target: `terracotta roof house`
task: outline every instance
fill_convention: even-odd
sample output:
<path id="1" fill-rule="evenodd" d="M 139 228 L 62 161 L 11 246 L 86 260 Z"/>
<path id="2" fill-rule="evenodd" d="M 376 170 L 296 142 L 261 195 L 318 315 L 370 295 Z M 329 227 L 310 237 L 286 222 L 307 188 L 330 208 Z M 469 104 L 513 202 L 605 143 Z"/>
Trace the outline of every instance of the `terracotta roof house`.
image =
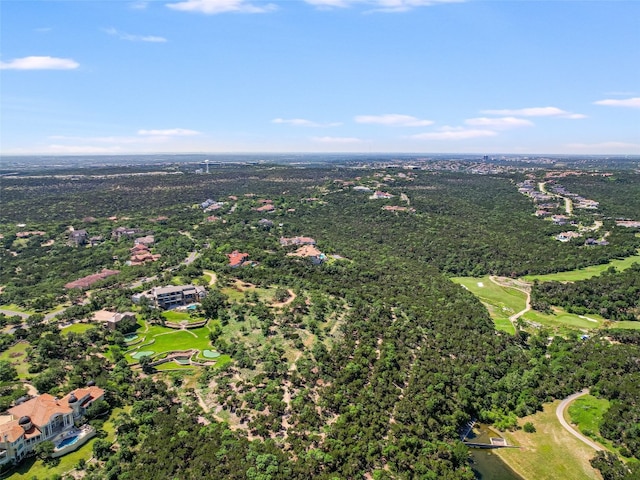
<path id="1" fill-rule="evenodd" d="M 376 199 L 388 199 L 393 198 L 393 195 L 389 193 L 380 191 L 375 191 L 373 195 L 369 198 Z"/>
<path id="2" fill-rule="evenodd" d="M 249 253 L 242 253 L 237 250 L 236 250 L 231 253 L 226 255 L 227 256 L 229 260 L 229 264 L 232 268 L 236 268 L 242 265 L 243 262 L 249 257 Z"/>
<path id="3" fill-rule="evenodd" d="M 256 208 L 253 210 L 260 212 L 270 212 L 275 211 L 276 207 L 272 204 L 265 204 L 264 206 Z"/>
<path id="4" fill-rule="evenodd" d="M 90 381 L 90 386 L 74 390 L 60 399 L 46 393 L 16 405 L 8 410 L 6 415 L 0 417 L 0 465 L 11 463 L 17 463 L 34 451 L 37 445 L 51 439 L 55 444 L 54 456 L 58 456 L 76 449 L 96 433 L 92 430 L 77 431 L 74 426 L 74 422 L 86 413 L 87 408 L 104 397 L 104 390 L 94 385 Z M 80 437 L 73 448 L 69 448 L 70 444 L 61 445 L 61 441 L 74 436 Z M 81 437 L 85 441 L 80 442 Z"/>
<path id="5" fill-rule="evenodd" d="M 147 235 L 143 237 L 139 237 L 134 240 L 134 242 L 137 246 L 139 244 L 146 245 L 150 245 L 154 243 L 155 241 L 154 235 Z"/>
<path id="6" fill-rule="evenodd" d="M 101 272 L 87 276 L 66 284 L 63 286 L 67 289 L 79 288 L 83 289 L 87 288 L 98 281 L 113 275 L 120 273 L 118 270 L 103 269 Z"/>
<path id="7" fill-rule="evenodd" d="M 325 260 L 326 256 L 319 250 L 313 245 L 304 245 L 293 252 L 286 254 L 289 256 L 294 256 L 299 257 L 308 258 L 315 264 L 320 264 Z"/>

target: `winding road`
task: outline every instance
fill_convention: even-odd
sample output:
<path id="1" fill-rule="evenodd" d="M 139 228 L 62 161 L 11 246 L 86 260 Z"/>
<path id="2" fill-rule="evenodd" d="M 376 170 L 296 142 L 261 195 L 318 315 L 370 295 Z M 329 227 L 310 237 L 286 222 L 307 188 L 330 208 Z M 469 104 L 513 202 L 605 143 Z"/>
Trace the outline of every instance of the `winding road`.
<path id="1" fill-rule="evenodd" d="M 564 418 L 564 412 L 570 403 L 580 397 L 589 394 L 589 389 L 585 389 L 567 397 L 561 401 L 556 410 L 556 416 L 563 427 L 570 433 L 584 443 L 598 451 L 602 451 L 605 449 L 573 428 Z"/>

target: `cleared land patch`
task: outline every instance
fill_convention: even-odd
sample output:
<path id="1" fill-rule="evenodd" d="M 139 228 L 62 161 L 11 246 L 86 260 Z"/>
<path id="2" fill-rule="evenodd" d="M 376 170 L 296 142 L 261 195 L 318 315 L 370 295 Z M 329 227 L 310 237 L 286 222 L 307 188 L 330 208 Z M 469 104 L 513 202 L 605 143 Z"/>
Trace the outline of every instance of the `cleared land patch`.
<path id="1" fill-rule="evenodd" d="M 612 447 L 611 443 L 601 437 L 599 429 L 603 416 L 609 408 L 610 402 L 605 399 L 600 399 L 590 395 L 586 395 L 573 401 L 567 410 L 570 421 L 577 426 L 580 432 L 610 449 Z"/>
<path id="2" fill-rule="evenodd" d="M 595 455 L 595 451 L 574 437 L 561 426 L 554 414 L 559 401 L 549 404 L 545 404 L 543 411 L 520 419 L 521 426 L 527 422 L 532 422 L 536 429 L 536 433 L 527 433 L 521 430 L 503 433 L 509 444 L 520 445 L 520 449 L 499 449 L 494 452 L 515 471 L 526 480 L 571 480 L 600 479 L 599 475 L 588 462 Z"/>

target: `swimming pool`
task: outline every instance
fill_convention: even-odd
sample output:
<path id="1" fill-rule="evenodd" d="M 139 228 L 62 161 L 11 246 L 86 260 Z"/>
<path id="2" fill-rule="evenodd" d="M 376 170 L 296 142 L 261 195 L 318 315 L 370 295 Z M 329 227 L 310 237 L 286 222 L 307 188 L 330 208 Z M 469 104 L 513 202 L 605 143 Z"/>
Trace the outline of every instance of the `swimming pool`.
<path id="1" fill-rule="evenodd" d="M 56 445 L 56 449 L 60 450 L 61 449 L 68 446 L 75 444 L 78 440 L 80 436 L 79 434 L 73 436 L 65 438 Z"/>

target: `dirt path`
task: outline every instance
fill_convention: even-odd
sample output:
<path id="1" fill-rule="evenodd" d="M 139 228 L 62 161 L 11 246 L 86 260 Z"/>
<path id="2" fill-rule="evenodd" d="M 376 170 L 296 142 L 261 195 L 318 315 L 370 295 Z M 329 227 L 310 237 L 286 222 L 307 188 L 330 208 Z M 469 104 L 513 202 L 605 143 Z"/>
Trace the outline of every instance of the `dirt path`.
<path id="1" fill-rule="evenodd" d="M 206 275 L 210 276 L 210 279 L 208 285 L 211 286 L 216 284 L 217 282 L 217 275 L 215 272 L 208 270 L 203 270 L 203 273 Z"/>
<path id="2" fill-rule="evenodd" d="M 577 431 L 565 420 L 564 415 L 565 410 L 571 402 L 580 397 L 589 394 L 589 389 L 585 389 L 580 392 L 571 395 L 563 400 L 558 406 L 556 410 L 556 416 L 563 427 L 570 433 L 584 443 L 598 451 L 602 451 L 605 449 Z"/>
<path id="3" fill-rule="evenodd" d="M 282 302 L 279 302 L 271 303 L 271 307 L 280 308 L 290 304 L 296 299 L 296 295 L 294 291 L 290 289 L 288 289 L 289 297 L 286 301 Z"/>
<path id="4" fill-rule="evenodd" d="M 203 398 L 202 397 L 200 392 L 196 389 L 195 392 L 195 394 L 197 398 L 199 404 L 205 413 L 207 413 L 211 410 L 210 409 L 206 404 Z"/>
<path id="5" fill-rule="evenodd" d="M 531 287 L 528 283 L 521 280 L 511 279 L 506 279 L 503 277 L 490 276 L 490 280 L 497 285 L 504 288 L 511 288 L 525 293 L 526 299 L 525 309 L 522 310 L 510 316 L 509 319 L 515 328 L 515 321 L 527 312 L 531 310 L 531 300 L 530 291 Z"/>

